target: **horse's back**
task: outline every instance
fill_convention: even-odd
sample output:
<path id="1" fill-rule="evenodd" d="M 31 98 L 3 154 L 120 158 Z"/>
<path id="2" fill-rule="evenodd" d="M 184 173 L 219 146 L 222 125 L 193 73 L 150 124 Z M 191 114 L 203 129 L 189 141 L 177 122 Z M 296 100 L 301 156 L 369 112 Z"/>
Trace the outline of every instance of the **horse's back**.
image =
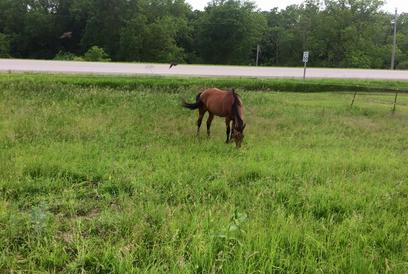
<path id="1" fill-rule="evenodd" d="M 200 98 L 203 103 L 208 111 L 218 116 L 225 117 L 231 115 L 231 108 L 233 97 L 231 92 L 222 90 L 217 88 L 211 88 L 202 92 Z"/>
<path id="2" fill-rule="evenodd" d="M 231 92 L 223 90 L 216 88 L 210 88 L 205 90 L 201 93 L 202 98 L 217 97 L 222 97 L 227 95 Z"/>

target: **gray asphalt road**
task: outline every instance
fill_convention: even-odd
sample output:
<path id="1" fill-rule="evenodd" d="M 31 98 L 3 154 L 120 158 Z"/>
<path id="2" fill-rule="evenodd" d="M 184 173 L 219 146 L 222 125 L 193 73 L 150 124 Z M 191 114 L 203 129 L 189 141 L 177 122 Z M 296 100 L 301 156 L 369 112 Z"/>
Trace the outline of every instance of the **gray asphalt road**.
<path id="1" fill-rule="evenodd" d="M 0 59 L 0 72 L 38 72 L 63 73 L 104 74 L 143 75 L 161 75 L 198 76 L 205 77 L 216 76 L 220 77 L 231 76 L 240 77 L 285 78 L 303 78 L 303 68 L 271 67 L 230 66 L 183 65 L 179 65 L 170 69 L 168 64 L 117 63 L 82 62 L 60 61 L 26 60 L 13 59 Z M 333 78 L 356 79 L 408 80 L 408 71 L 403 71 L 352 69 L 333 69 L 309 68 L 307 71 L 307 78 Z"/>

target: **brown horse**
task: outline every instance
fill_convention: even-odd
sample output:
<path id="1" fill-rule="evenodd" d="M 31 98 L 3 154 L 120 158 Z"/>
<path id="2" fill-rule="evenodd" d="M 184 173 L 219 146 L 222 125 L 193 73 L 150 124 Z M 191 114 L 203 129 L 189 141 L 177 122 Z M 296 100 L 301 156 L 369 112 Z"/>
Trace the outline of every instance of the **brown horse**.
<path id="1" fill-rule="evenodd" d="M 210 131 L 211 123 L 215 115 L 221 117 L 225 117 L 226 127 L 226 134 L 227 136 L 226 143 L 229 143 L 232 138 L 235 142 L 238 149 L 241 145 L 242 141 L 244 137 L 243 132 L 246 126 L 243 120 L 243 104 L 241 99 L 234 89 L 231 91 L 226 91 L 215 88 L 211 88 L 199 93 L 196 97 L 196 103 L 191 103 L 183 102 L 183 107 L 193 110 L 195 109 L 199 109 L 199 116 L 197 122 L 197 135 L 198 135 L 204 114 L 208 111 L 209 112 L 209 116 L 207 120 L 207 133 L 210 137 Z M 230 125 L 232 121 L 232 132 Z"/>

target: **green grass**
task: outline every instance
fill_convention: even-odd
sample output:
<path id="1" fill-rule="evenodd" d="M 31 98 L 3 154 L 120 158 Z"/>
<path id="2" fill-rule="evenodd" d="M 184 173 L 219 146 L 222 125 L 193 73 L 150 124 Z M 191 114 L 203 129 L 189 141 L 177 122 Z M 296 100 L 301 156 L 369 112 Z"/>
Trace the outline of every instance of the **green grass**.
<path id="1" fill-rule="evenodd" d="M 225 132 L 223 119 L 218 118 L 213 121 L 212 138 L 206 139 L 204 125 L 199 139 L 195 137 L 196 113 L 179 107 L 181 98 L 192 100 L 197 92 L 198 79 L 144 78 L 77 76 L 0 75 L 0 272 L 129 273 L 254 273 L 406 273 L 408 268 L 408 95 L 400 94 L 395 114 L 390 113 L 394 97 L 390 94 L 358 94 L 354 107 L 350 110 L 351 92 L 334 93 L 254 92 L 237 84 L 247 81 L 256 84 L 256 80 L 234 79 L 246 108 L 247 131 L 242 150 L 224 144 Z M 387 86 L 386 82 L 366 82 L 366 86 Z M 154 83 L 163 81 L 163 89 L 154 89 Z M 174 87 L 165 92 L 165 84 L 174 82 Z M 149 86 L 136 84 L 138 80 L 153 83 Z M 181 81 L 187 85 L 176 88 Z"/>
<path id="2" fill-rule="evenodd" d="M 391 92 L 398 91 L 408 93 L 408 81 L 382 81 L 342 79 L 308 79 L 305 81 L 297 79 L 284 79 L 278 78 L 274 79 L 262 78 L 238 78 L 234 77 L 222 78 L 172 77 L 146 76 L 102 76 L 90 75 L 32 74 L 0 74 L 0 81 L 2 85 L 10 88 L 22 86 L 29 84 L 34 88 L 41 90 L 50 85 L 71 85 L 79 87 L 95 87 L 117 89 L 150 89 L 154 91 L 179 92 L 186 89 L 212 87 L 229 88 L 233 87 L 237 89 L 257 91 L 284 91 L 307 92 L 348 91 L 375 92 Z"/>

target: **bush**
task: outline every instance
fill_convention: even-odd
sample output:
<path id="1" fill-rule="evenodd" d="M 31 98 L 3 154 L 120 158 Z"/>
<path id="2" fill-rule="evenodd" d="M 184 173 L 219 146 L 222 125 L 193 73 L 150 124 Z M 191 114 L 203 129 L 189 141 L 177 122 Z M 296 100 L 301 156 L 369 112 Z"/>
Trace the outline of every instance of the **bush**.
<path id="1" fill-rule="evenodd" d="M 97 46 L 93 46 L 85 53 L 84 58 L 85 61 L 110 61 L 109 55 L 101 48 L 100 48 Z"/>
<path id="2" fill-rule="evenodd" d="M 72 53 L 68 52 L 59 51 L 55 57 L 54 56 L 54 60 L 73 60 L 77 57 Z"/>
<path id="3" fill-rule="evenodd" d="M 73 61 L 83 61 L 81 62 L 85 61 L 83 57 L 79 56 L 75 56 L 73 59 Z"/>

